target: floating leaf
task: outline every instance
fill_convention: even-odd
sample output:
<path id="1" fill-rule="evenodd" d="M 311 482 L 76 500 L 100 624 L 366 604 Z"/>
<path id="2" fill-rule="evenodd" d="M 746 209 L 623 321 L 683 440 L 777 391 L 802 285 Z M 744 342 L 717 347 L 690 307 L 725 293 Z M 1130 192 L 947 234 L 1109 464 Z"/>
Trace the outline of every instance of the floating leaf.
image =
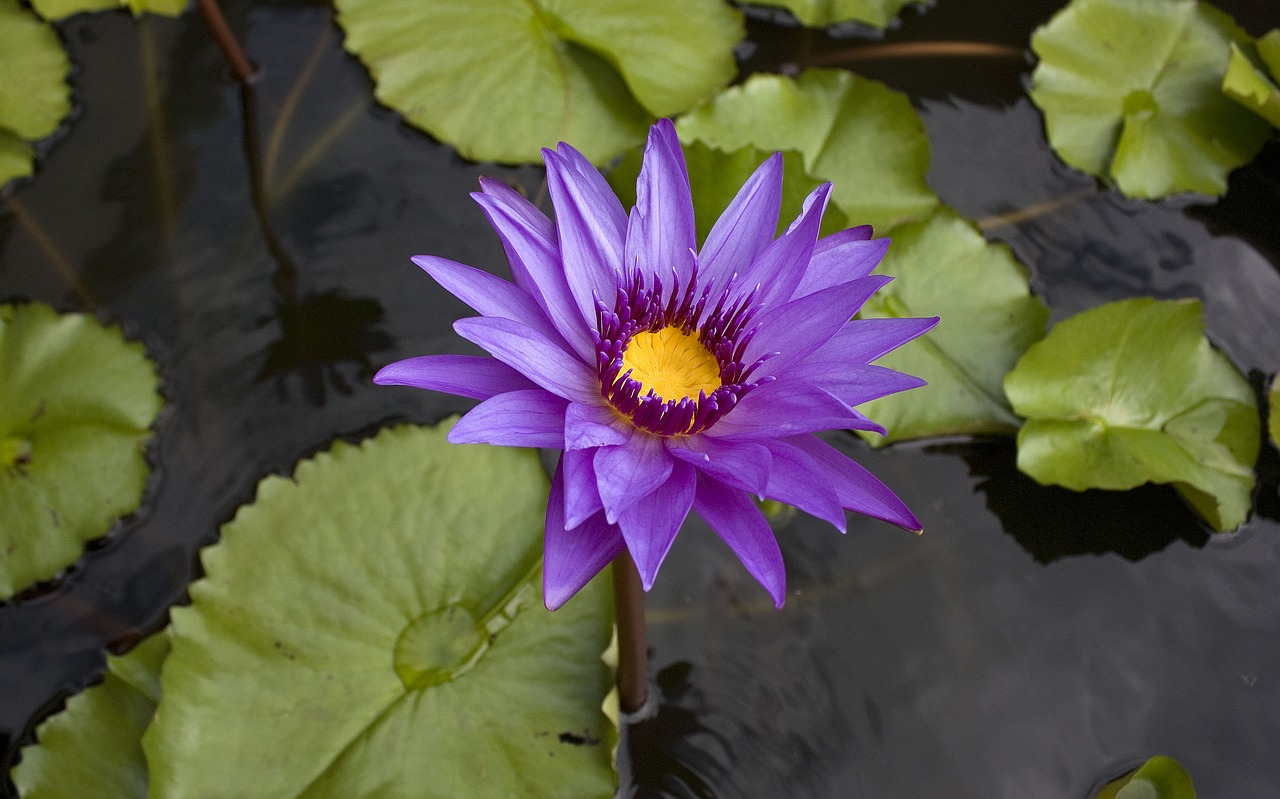
<path id="1" fill-rule="evenodd" d="M 1280 89 L 1250 61 L 1248 57 L 1233 42 L 1228 68 L 1222 83 L 1222 91 L 1229 97 L 1260 115 L 1274 126 L 1280 127 Z"/>
<path id="2" fill-rule="evenodd" d="M 700 244 L 741 187 L 760 164 L 772 154 L 749 146 L 730 152 L 726 152 L 696 141 L 682 145 L 690 179 L 698 238 Z M 799 152 L 784 152 L 783 187 L 781 207 L 777 231 L 779 236 L 801 211 L 805 197 L 822 182 L 804 172 Z M 627 208 L 635 204 L 636 186 L 641 164 L 641 150 L 637 148 L 629 151 L 608 175 L 608 182 Z M 829 207 L 823 219 L 822 234 L 826 235 L 850 226 L 840 208 Z"/>
<path id="3" fill-rule="evenodd" d="M 1006 245 L 988 243 L 974 225 L 945 206 L 926 219 L 891 229 L 892 246 L 876 271 L 896 278 L 868 301 L 860 315 L 864 317 L 941 317 L 938 325 L 918 342 L 884 356 L 876 363 L 927 379 L 927 386 L 867 403 L 859 408 L 889 430 L 887 440 L 871 432 L 864 436 L 874 443 L 935 435 L 1013 432 L 1019 423 L 1002 391 L 1002 379 L 1028 347 L 1044 336 L 1049 311 L 1028 291 L 1027 272 Z"/>
<path id="4" fill-rule="evenodd" d="M 750 0 L 753 4 L 786 8 L 804 25 L 812 27 L 823 27 L 846 22 L 858 22 L 884 29 L 907 4 L 925 5 L 918 0 Z"/>
<path id="5" fill-rule="evenodd" d="M 750 146 L 766 152 L 796 150 L 803 155 L 805 172 L 820 180 L 834 181 L 832 199 L 852 224 L 871 224 L 881 231 L 898 222 L 927 214 L 938 202 L 925 180 L 929 162 L 929 145 L 922 123 L 906 95 L 890 89 L 881 83 L 840 70 L 810 69 L 795 79 L 783 76 L 758 74 L 718 95 L 715 100 L 683 117 L 677 125 L 682 141 L 699 141 L 728 152 Z"/>
<path id="6" fill-rule="evenodd" d="M 609 758 L 614 730 L 600 709 L 611 679 L 599 657 L 611 635 L 607 583 L 598 580 L 553 615 L 541 605 L 541 551 L 548 484 L 534 451 L 447 444 L 443 427 L 389 429 L 358 446 L 343 443 L 298 465 L 292 478 L 270 477 L 260 483 L 256 500 L 222 528 L 222 541 L 201 554 L 207 577 L 190 586 L 192 605 L 172 611 L 173 649 L 162 672 L 164 698 L 143 741 L 155 794 L 170 797 L 244 795 L 290 797 L 612 796 L 617 787 Z"/>
<path id="7" fill-rule="evenodd" d="M 123 657 L 109 657 L 102 682 L 69 699 L 65 710 L 39 725 L 36 734 L 38 744 L 22 749 L 22 762 L 11 772 L 15 783 L 24 799 L 71 797 L 109 797 L 113 799 L 146 799 L 148 783 L 147 767 L 140 741 L 160 699 L 159 669 L 170 648 L 168 633 L 161 632 L 142 641 Z"/>
<path id="8" fill-rule="evenodd" d="M 56 33 L 51 27 L 20 7 L 15 0 L 0 0 L 0 103 L 0 187 L 14 178 L 32 174 L 33 151 L 25 142 L 41 139 L 53 133 L 70 110 L 70 91 L 66 81 L 70 65 Z"/>
<path id="9" fill-rule="evenodd" d="M 1142 298 L 1105 304 L 1058 323 L 1044 340 L 1031 348 L 1005 380 L 1005 390 L 1016 411 L 1028 418 L 1018 436 L 1018 467 L 1042 484 L 1058 484 L 1074 490 L 1093 488 L 1123 490 L 1148 482 L 1172 484 L 1216 530 L 1232 529 L 1245 521 L 1254 480 L 1252 469 L 1259 450 L 1259 417 L 1251 387 L 1224 356 L 1205 340 L 1199 301 L 1164 301 Z"/>
<path id="10" fill-rule="evenodd" d="M 540 148 L 568 140 L 595 163 L 603 163 L 642 139 L 653 117 L 678 114 L 704 100 L 736 74 L 733 48 L 744 34 L 740 13 L 718 0 L 617 0 L 609 3 L 575 0 L 337 0 L 338 21 L 347 33 L 345 47 L 364 62 L 373 75 L 379 100 L 402 113 L 410 121 L 474 160 L 517 162 L 538 161 Z"/>
<path id="11" fill-rule="evenodd" d="M 1250 54 L 1254 45 L 1226 14 L 1193 0 L 1074 0 L 1032 36 L 1032 48 L 1040 60 L 1032 76 L 1031 96 L 1044 113 L 1049 141 L 1061 158 L 1071 165 L 1115 183 L 1124 194 L 1149 199 L 1187 191 L 1216 195 L 1225 191 L 1228 172 L 1255 157 L 1269 133 L 1264 122 L 1224 96 L 1220 90 L 1232 41 Z"/>
<path id="12" fill-rule="evenodd" d="M 167 16 L 178 16 L 186 10 L 190 0 L 32 0 L 32 5 L 41 16 L 49 20 L 60 20 L 78 13 L 127 8 L 136 16 L 146 12 Z"/>
<path id="13" fill-rule="evenodd" d="M 157 392 L 158 378 L 140 343 L 126 343 L 117 328 L 104 328 L 87 314 L 59 315 L 46 305 L 0 305 L 0 598 L 5 598 L 34 581 L 48 579 L 79 556 L 84 542 L 103 535 L 117 518 L 137 508 L 149 472 L 142 451 L 162 402 Z"/>
<path id="14" fill-rule="evenodd" d="M 1096 795 L 1095 799 L 1195 799 L 1196 795 L 1190 775 L 1175 759 L 1165 756 L 1155 756 L 1147 761 L 1138 769 L 1108 784 Z"/>
<path id="15" fill-rule="evenodd" d="M 1277 375 L 1273 380 L 1270 388 L 1268 402 L 1269 407 L 1268 426 L 1271 442 L 1280 449 L 1280 375 Z"/>

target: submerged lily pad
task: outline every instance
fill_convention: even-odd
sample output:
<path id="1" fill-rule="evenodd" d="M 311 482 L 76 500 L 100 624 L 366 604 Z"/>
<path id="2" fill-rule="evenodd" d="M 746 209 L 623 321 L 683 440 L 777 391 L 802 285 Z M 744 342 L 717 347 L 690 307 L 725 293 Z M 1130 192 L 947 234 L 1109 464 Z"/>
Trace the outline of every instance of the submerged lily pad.
<path id="1" fill-rule="evenodd" d="M 926 379 L 927 386 L 868 402 L 859 408 L 889 430 L 888 439 L 871 432 L 862 435 L 874 444 L 919 437 L 954 434 L 1013 433 L 1019 423 L 1003 393 L 1002 379 L 1032 343 L 1044 337 L 1048 316 L 1047 308 L 1028 291 L 1027 271 L 1006 245 L 988 243 L 975 226 L 944 206 L 927 219 L 902 225 L 890 231 L 891 247 L 876 271 L 896 278 L 871 298 L 859 314 L 863 317 L 940 317 L 940 323 L 917 342 L 883 356 L 876 363 Z"/>
<path id="2" fill-rule="evenodd" d="M 752 173 L 772 154 L 749 146 L 728 153 L 695 140 L 683 145 L 691 187 L 698 242 L 703 242 L 714 224 Z M 783 191 L 777 233 L 781 234 L 800 213 L 806 196 L 822 182 L 804 172 L 800 153 L 790 151 L 783 154 Z M 637 181 L 642 161 L 641 150 L 637 148 L 629 151 L 607 177 L 611 186 L 627 208 L 635 204 Z M 848 221 L 839 208 L 829 206 L 822 222 L 821 234 L 826 235 L 848 227 Z"/>
<path id="3" fill-rule="evenodd" d="M 41 16 L 49 20 L 60 20 L 78 13 L 126 8 L 136 16 L 146 12 L 166 16 L 179 16 L 189 7 L 189 0 L 32 0 L 32 5 Z"/>
<path id="4" fill-rule="evenodd" d="M 1122 192 L 1134 197 L 1157 198 L 1179 192 L 1224 193 L 1229 172 L 1255 157 L 1268 135 L 1268 125 L 1220 92 L 1232 42 L 1252 54 L 1250 38 L 1222 12 L 1194 0 L 1074 0 L 1034 34 L 1030 45 L 1040 61 L 1032 76 L 1031 97 L 1043 111 L 1050 144 L 1066 163 L 1115 183 Z"/>
<path id="5" fill-rule="evenodd" d="M 1280 127 L 1280 90 L 1272 80 L 1254 65 L 1238 46 L 1233 43 L 1228 68 L 1222 82 L 1222 90 L 1229 97 L 1260 115 L 1274 126 Z M 1271 33 L 1280 35 L 1280 29 Z"/>
<path id="6" fill-rule="evenodd" d="M 70 89 L 65 80 L 71 66 L 56 33 L 50 26 L 19 6 L 16 0 L 0 0 L 0 75 L 4 76 L 0 83 L 0 187 L 14 178 L 32 175 L 34 154 L 28 142 L 41 139 L 53 133 L 70 110 Z"/>
<path id="7" fill-rule="evenodd" d="M 123 657 L 109 657 L 102 682 L 69 699 L 64 711 L 48 719 L 36 729 L 37 744 L 22 749 L 22 761 L 11 773 L 23 799 L 71 797 L 109 797 L 113 799 L 146 799 L 148 786 L 147 768 L 140 740 L 152 718 L 160 696 L 160 668 L 170 648 L 168 634 L 163 631 L 142 641 Z"/>
<path id="8" fill-rule="evenodd" d="M 641 139 L 654 117 L 676 115 L 706 99 L 736 74 L 733 49 L 744 34 L 740 13 L 718 0 L 505 0 L 337 0 L 338 22 L 347 33 L 345 47 L 363 61 L 374 77 L 377 98 L 469 159 L 504 162 L 540 161 L 540 148 L 569 141 L 595 163 L 604 163 Z"/>
<path id="9" fill-rule="evenodd" d="M 852 224 L 870 224 L 883 231 L 895 223 L 925 215 L 939 202 L 925 180 L 929 164 L 929 144 L 922 122 L 906 95 L 892 90 L 880 82 L 835 69 L 809 69 L 794 79 L 785 76 L 758 74 L 718 95 L 715 100 L 678 120 L 677 129 L 683 142 L 699 141 L 728 152 L 749 146 L 765 152 L 796 150 L 802 154 L 804 171 L 816 179 L 833 181 L 832 200 Z"/>
<path id="10" fill-rule="evenodd" d="M 1259 448 L 1259 417 L 1252 390 L 1223 354 L 1213 349 L 1205 337 L 1199 301 L 1159 301 L 1143 298 L 1105 304 L 1058 323 L 1044 340 L 1031 348 L 1004 381 L 1015 411 L 1028 418 L 1018 436 L 1018 468 L 1042 484 L 1058 484 L 1077 491 L 1092 488 L 1125 490 L 1147 482 L 1172 484 L 1216 531 L 1231 529 L 1242 523 L 1248 514 L 1254 482 L 1253 467 Z"/>
<path id="11" fill-rule="evenodd" d="M 105 328 L 90 316 L 76 313 L 61 315 L 45 304 L 0 305 L 0 600 L 33 582 L 48 579 L 79 556 L 86 541 L 102 536 L 117 518 L 137 508 L 149 472 L 142 450 L 150 435 L 150 427 L 162 404 L 157 392 L 158 378 L 140 343 L 125 342 L 118 328 Z"/>
<path id="12" fill-rule="evenodd" d="M 1095 799 L 1196 799 L 1194 785 L 1188 772 L 1175 759 L 1165 756 L 1155 756 L 1144 763 L 1140 768 L 1109 783 L 1096 795 Z"/>
<path id="13" fill-rule="evenodd" d="M 824 27 L 846 22 L 858 22 L 884 29 L 907 4 L 926 5 L 920 0 L 750 0 L 753 4 L 786 8 L 804 25 L 811 27 Z"/>
<path id="14" fill-rule="evenodd" d="M 143 740 L 155 796 L 390 797 L 522 796 L 609 797 L 617 789 L 609 755 L 615 731 L 600 709 L 611 679 L 600 658 L 612 633 L 606 581 L 597 580 L 554 615 L 541 605 L 542 536 L 548 486 L 534 451 L 449 445 L 446 425 L 435 429 L 402 427 L 386 430 L 358 446 L 343 443 L 298 465 L 292 478 L 270 477 L 260 483 L 256 500 L 222 528 L 222 541 L 201 554 L 207 576 L 190 587 L 192 605 L 172 611 L 173 649 L 161 673 L 164 698 Z"/>

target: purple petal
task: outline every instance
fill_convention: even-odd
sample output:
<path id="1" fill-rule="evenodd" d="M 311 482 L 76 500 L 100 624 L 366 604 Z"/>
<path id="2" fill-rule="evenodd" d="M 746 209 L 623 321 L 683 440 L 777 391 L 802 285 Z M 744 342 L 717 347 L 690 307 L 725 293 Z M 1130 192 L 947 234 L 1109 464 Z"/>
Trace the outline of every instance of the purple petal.
<path id="1" fill-rule="evenodd" d="M 373 378 L 373 382 L 380 385 L 401 385 L 443 392 L 465 397 L 482 400 L 507 392 L 535 388 L 535 384 L 509 366 L 491 357 L 459 355 L 432 355 L 408 358 L 384 366 Z"/>
<path id="2" fill-rule="evenodd" d="M 778 608 L 783 606 L 785 598 L 785 568 L 775 536 L 760 511 L 747 494 L 727 486 L 704 473 L 699 473 L 693 508 L 713 530 L 737 555 L 747 570 L 766 589 Z"/>
<path id="3" fill-rule="evenodd" d="M 843 507 L 836 492 L 829 483 L 826 472 L 818 461 L 804 451 L 784 441 L 775 439 L 764 442 L 772 456 L 772 463 L 766 495 L 772 499 L 792 505 L 816 517 L 832 524 L 843 534 L 846 530 L 846 520 Z"/>
<path id="4" fill-rule="evenodd" d="M 459 445 L 479 443 L 506 446 L 533 447 L 558 447 L 564 438 L 564 417 L 567 401 L 543 390 L 536 388 L 499 394 L 482 402 L 462 417 L 448 433 L 447 440 Z"/>
<path id="5" fill-rule="evenodd" d="M 823 480 L 835 490 L 841 505 L 862 514 L 886 521 L 913 532 L 918 532 L 922 529 L 918 520 L 901 500 L 877 478 L 860 465 L 845 456 L 833 447 L 813 436 L 806 435 L 786 439 L 786 442 L 804 451 L 814 459 L 823 471 Z"/>
<path id="6" fill-rule="evenodd" d="M 864 302 L 891 278 L 877 275 L 831 287 L 784 304 L 762 315 L 752 338 L 745 349 L 743 359 L 748 365 L 771 351 L 780 354 L 768 360 L 755 372 L 756 376 L 783 374 L 788 366 L 798 362 L 820 347 L 841 330 Z"/>
<path id="7" fill-rule="evenodd" d="M 730 441 L 701 436 L 669 437 L 666 442 L 668 451 L 674 456 L 734 487 L 759 495 L 763 494 L 769 478 L 770 460 L 770 451 L 759 443 Z"/>
<path id="8" fill-rule="evenodd" d="M 848 405 L 854 406 L 896 393 L 926 385 L 926 380 L 885 367 L 860 363 L 835 363 L 810 360 L 789 369 L 787 375 L 788 380 L 810 383 L 830 393 Z"/>
<path id="9" fill-rule="evenodd" d="M 697 244 L 693 208 L 685 159 L 673 125 L 669 119 L 661 119 L 651 128 L 637 185 L 637 201 L 629 219 L 622 264 L 628 269 L 637 266 L 646 274 L 659 277 L 665 285 L 670 285 L 673 273 L 681 286 L 687 286 L 692 275 Z"/>
<path id="10" fill-rule="evenodd" d="M 510 319 L 528 325 L 559 346 L 563 346 L 565 342 L 533 297 L 514 284 L 484 271 L 446 259 L 428 255 L 417 255 L 412 258 L 413 262 L 429 274 L 443 287 L 485 317 Z"/>
<path id="11" fill-rule="evenodd" d="M 576 403 L 571 403 L 566 414 L 563 448 L 568 451 L 624 444 L 631 437 L 636 427 L 619 417 L 617 413 L 598 403 Z"/>
<path id="12" fill-rule="evenodd" d="M 673 460 L 666 451 L 661 437 L 638 431 L 625 443 L 614 447 L 603 447 L 597 450 L 593 464 L 597 480 L 597 486 L 605 510 L 606 520 L 615 524 L 620 513 L 645 496 L 651 493 L 668 478 L 672 470 Z"/>
<path id="13" fill-rule="evenodd" d="M 552 481 L 546 517 L 544 552 L 544 605 L 554 612 L 583 587 L 625 548 L 619 527 L 604 522 L 602 514 L 595 515 L 571 530 L 566 530 L 562 513 L 564 488 L 562 472 L 558 469 Z"/>
<path id="14" fill-rule="evenodd" d="M 619 524 L 624 540 L 640 574 L 644 590 L 650 591 L 658 571 L 693 503 L 696 483 L 696 470 L 691 465 L 676 461 L 669 478 L 656 490 L 619 514 Z"/>
<path id="15" fill-rule="evenodd" d="M 628 220 L 621 204 L 597 169 L 573 147 L 562 143 L 557 150 L 543 149 L 549 189 L 556 212 L 556 224 L 564 272 L 569 286 L 584 319 L 595 320 L 595 298 L 610 304 L 615 298 L 623 264 L 623 248 Z"/>
<path id="16" fill-rule="evenodd" d="M 585 361 L 594 358 L 594 347 L 589 335 L 589 325 L 594 323 L 594 309 L 591 316 L 584 318 L 566 282 L 554 226 L 546 216 L 515 190 L 501 182 L 482 177 L 480 181 L 483 191 L 471 195 L 481 207 L 501 239 L 516 283 L 532 295 L 561 335 Z"/>
<path id="17" fill-rule="evenodd" d="M 593 371 L 572 355 L 528 326 L 511 320 L 485 317 L 474 317 L 456 321 L 453 326 L 459 335 L 483 348 L 495 357 L 511 366 L 542 387 L 566 399 L 588 403 L 599 402 L 598 381 Z"/>
<path id="18" fill-rule="evenodd" d="M 926 318 L 880 318 L 856 319 L 848 323 L 805 360 L 849 364 L 870 362 L 930 330 L 938 323 L 938 317 Z"/>
<path id="19" fill-rule="evenodd" d="M 802 280 L 808 267 L 816 244 L 822 217 L 829 198 L 831 183 L 823 183 L 806 198 L 802 212 L 787 231 L 775 241 L 752 263 L 741 273 L 739 285 L 749 288 L 757 284 L 762 286 L 756 300 L 765 307 L 772 307 L 788 301 Z"/>
<path id="20" fill-rule="evenodd" d="M 890 245 L 889 238 L 870 240 L 851 239 L 839 245 L 819 251 L 816 247 L 803 278 L 795 290 L 793 297 L 798 298 L 829 287 L 868 276 L 880 262 Z M 823 241 L 829 241 L 833 236 Z"/>
<path id="21" fill-rule="evenodd" d="M 754 389 L 705 433 L 710 437 L 731 440 L 757 440 L 834 429 L 853 429 L 872 430 L 884 434 L 884 429 L 819 387 L 796 381 L 779 381 Z"/>
<path id="22" fill-rule="evenodd" d="M 596 479 L 593 464 L 595 450 L 571 450 L 562 453 L 560 467 L 563 471 L 565 484 L 564 497 L 564 525 L 566 529 L 573 529 L 603 509 L 596 483 Z"/>
<path id="23" fill-rule="evenodd" d="M 741 267 L 753 263 L 773 240 L 777 228 L 782 194 L 783 174 L 783 158 L 781 153 L 774 153 L 757 168 L 713 226 L 705 241 L 699 257 L 699 271 L 703 285 L 723 288 L 730 276 Z"/>

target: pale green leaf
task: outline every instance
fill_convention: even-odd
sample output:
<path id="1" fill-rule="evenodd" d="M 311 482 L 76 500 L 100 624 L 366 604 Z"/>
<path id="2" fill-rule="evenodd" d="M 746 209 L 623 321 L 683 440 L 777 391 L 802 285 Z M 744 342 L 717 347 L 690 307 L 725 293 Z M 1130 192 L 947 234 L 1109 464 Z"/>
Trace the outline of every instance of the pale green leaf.
<path id="1" fill-rule="evenodd" d="M 597 580 L 553 615 L 541 604 L 541 551 L 548 484 L 534 451 L 447 444 L 447 427 L 388 429 L 358 446 L 343 443 L 297 466 L 292 478 L 270 477 L 260 482 L 256 500 L 222 528 L 222 541 L 201 553 L 206 577 L 190 586 L 192 605 L 172 611 L 173 650 L 162 671 L 164 698 L 143 741 L 155 795 L 173 798 L 240 796 L 303 797 L 609 797 L 617 789 L 609 757 L 615 731 L 600 709 L 611 679 L 600 658 L 611 633 L 607 580 Z"/>
<path id="2" fill-rule="evenodd" d="M 1002 379 L 1031 344 L 1044 336 L 1049 311 L 1028 291 L 1027 272 L 1005 244 L 988 243 L 974 225 L 944 206 L 927 219 L 898 226 L 889 232 L 892 244 L 876 272 L 893 276 L 894 280 L 870 299 L 860 312 L 860 317 L 941 317 L 938 325 L 920 340 L 880 358 L 876 363 L 926 379 L 929 385 L 866 403 L 858 408 L 889 430 L 888 439 L 871 432 L 864 436 L 873 443 L 937 435 L 1014 432 L 1019 423 L 1002 391 Z"/>
<path id="3" fill-rule="evenodd" d="M 682 145 L 689 175 L 699 244 L 704 241 L 712 226 L 756 169 L 771 154 L 748 146 L 731 152 L 726 152 L 697 141 Z M 803 172 L 801 155 L 792 151 L 783 154 L 783 191 L 777 233 L 781 234 L 800 213 L 806 196 L 822 182 Z M 636 199 L 636 185 L 641 165 L 641 150 L 629 150 L 607 177 L 612 188 L 627 208 L 634 204 Z M 848 227 L 848 221 L 839 208 L 829 206 L 823 218 L 821 233 L 825 235 Z"/>
<path id="4" fill-rule="evenodd" d="M 30 176 L 33 172 L 34 152 L 29 144 L 7 131 L 0 129 L 0 187 L 15 178 Z"/>
<path id="5" fill-rule="evenodd" d="M 1280 89 L 1251 62 L 1233 42 L 1231 46 L 1231 54 L 1228 68 L 1222 83 L 1222 90 L 1225 94 L 1261 116 L 1274 126 L 1280 127 Z"/>
<path id="6" fill-rule="evenodd" d="M 53 133 L 71 108 L 69 87 L 66 82 L 70 64 L 55 31 L 13 0 L 0 0 L 0 144 L 0 187 L 15 177 L 31 175 L 33 154 L 26 142 L 43 138 Z"/>
<path id="7" fill-rule="evenodd" d="M 719 95 L 715 100 L 681 118 L 676 125 L 683 142 L 699 141 L 728 152 L 749 146 L 765 152 L 794 150 L 801 152 L 805 172 L 817 179 L 834 182 L 832 200 L 852 224 L 870 224 L 883 231 L 893 224 L 927 214 L 939 202 L 924 180 L 929 166 L 929 145 L 923 126 L 908 97 L 878 82 L 840 70 L 810 69 L 794 79 L 785 76 L 758 74 Z"/>
<path id="8" fill-rule="evenodd" d="M 1018 436 L 1018 468 L 1043 484 L 1059 484 L 1076 491 L 1092 488 L 1125 490 L 1146 482 L 1171 483 L 1216 530 L 1232 529 L 1242 523 L 1249 512 L 1261 425 L 1251 388 L 1225 357 L 1211 347 L 1204 335 L 1199 301 L 1159 301 L 1141 298 L 1102 305 L 1057 324 L 1045 339 L 1031 348 L 1005 380 L 1005 390 L 1016 412 L 1028 418 Z"/>
<path id="9" fill-rule="evenodd" d="M 60 20 L 78 13 L 127 8 L 136 16 L 146 12 L 166 16 L 178 16 L 188 8 L 189 0 L 32 0 L 32 5 L 41 16 L 49 20 Z"/>
<path id="10" fill-rule="evenodd" d="M 118 328 L 105 328 L 86 314 L 58 314 L 45 304 L 0 305 L 0 598 L 7 597 L 34 581 L 48 579 L 79 556 L 86 541 L 102 536 L 117 518 L 137 508 L 149 472 L 142 451 L 162 402 L 157 392 L 158 377 L 141 344 L 125 342 Z"/>
<path id="11" fill-rule="evenodd" d="M 1273 29 L 1260 38 L 1255 42 L 1259 56 L 1267 67 L 1272 78 L 1280 81 L 1280 29 Z"/>
<path id="12" fill-rule="evenodd" d="M 1268 420 L 1268 427 L 1271 440 L 1276 447 L 1280 448 L 1280 375 L 1276 375 L 1272 382 L 1268 396 L 1269 413 Z"/>
<path id="13" fill-rule="evenodd" d="M 1074 0 L 1033 35 L 1032 48 L 1040 60 L 1032 76 L 1031 97 L 1044 113 L 1050 144 L 1066 163 L 1104 178 L 1132 197 L 1157 198 L 1184 191 L 1216 195 L 1225 191 L 1228 172 L 1254 158 L 1268 135 L 1268 125 L 1223 95 L 1220 89 L 1233 42 L 1251 55 L 1253 48 L 1248 36 L 1222 12 L 1194 0 Z"/>
<path id="14" fill-rule="evenodd" d="M 11 774 L 23 799 L 146 799 L 148 784 L 147 768 L 140 741 L 160 699 L 159 672 L 170 645 L 166 631 L 147 638 L 123 657 L 109 657 L 102 682 L 69 699 L 65 710 L 42 723 L 36 730 L 37 744 L 22 749 L 21 761 Z"/>
<path id="15" fill-rule="evenodd" d="M 750 0 L 753 4 L 786 8 L 804 25 L 811 27 L 823 27 L 846 22 L 858 22 L 884 29 L 907 4 L 924 5 L 920 0 Z"/>
<path id="16" fill-rule="evenodd" d="M 1175 759 L 1165 756 L 1157 756 L 1151 758 L 1138 769 L 1109 783 L 1093 799 L 1196 799 L 1196 794 L 1190 775 Z"/>
<path id="17" fill-rule="evenodd" d="M 406 119 L 475 160 L 507 162 L 539 161 L 541 148 L 569 141 L 595 163 L 604 163 L 641 139 L 654 117 L 678 114 L 706 99 L 736 74 L 733 49 L 744 34 L 740 13 L 717 0 L 618 0 L 608 3 L 574 0 L 338 0 L 338 22 L 346 32 L 345 46 L 370 68 L 379 100 L 404 114 Z"/>

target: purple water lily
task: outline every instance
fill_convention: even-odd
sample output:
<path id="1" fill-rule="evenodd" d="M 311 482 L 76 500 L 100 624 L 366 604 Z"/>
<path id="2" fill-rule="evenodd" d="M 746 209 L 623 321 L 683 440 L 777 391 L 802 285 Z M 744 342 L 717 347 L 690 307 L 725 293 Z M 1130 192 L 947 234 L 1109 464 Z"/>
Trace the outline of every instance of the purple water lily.
<path id="1" fill-rule="evenodd" d="M 443 258 L 419 255 L 414 261 L 481 316 L 459 320 L 453 329 L 494 357 L 443 355 L 410 358 L 382 368 L 374 382 L 420 387 L 483 400 L 448 433 L 451 442 L 562 449 L 546 514 L 544 601 L 554 611 L 626 547 L 647 591 L 691 508 L 723 539 L 781 608 L 785 595 L 785 571 L 777 540 L 753 498 L 770 498 L 799 508 L 845 531 L 845 508 L 919 531 L 915 516 L 881 481 L 814 435 L 818 430 L 880 428 L 853 407 L 925 382 L 870 362 L 927 331 L 937 319 L 850 319 L 860 306 L 891 278 L 870 274 L 887 250 L 888 239 L 872 239 L 867 225 L 819 239 L 819 225 L 832 187 L 826 183 L 810 193 L 798 218 L 776 239 L 783 171 L 780 153 L 768 158 L 747 181 L 698 249 L 689 183 L 682 151 L 671 121 L 661 119 L 651 130 L 637 187 L 637 204 L 628 215 L 599 172 L 569 144 L 544 152 L 555 223 L 505 183 L 484 179 L 474 195 L 504 244 L 515 283 Z"/>

